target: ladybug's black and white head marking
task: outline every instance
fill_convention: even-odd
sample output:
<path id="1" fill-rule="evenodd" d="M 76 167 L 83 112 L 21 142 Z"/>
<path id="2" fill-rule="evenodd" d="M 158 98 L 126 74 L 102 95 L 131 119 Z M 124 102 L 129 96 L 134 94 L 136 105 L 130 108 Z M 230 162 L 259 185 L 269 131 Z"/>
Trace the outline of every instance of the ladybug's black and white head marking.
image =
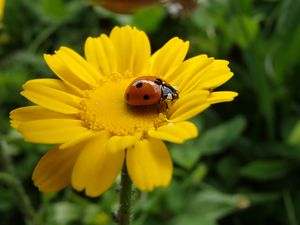
<path id="1" fill-rule="evenodd" d="M 163 81 L 160 79 L 158 78 L 153 82 L 159 85 L 163 85 Z"/>
<path id="2" fill-rule="evenodd" d="M 163 101 L 166 100 L 173 101 L 179 98 L 178 91 L 170 85 L 166 83 L 165 83 L 163 84 L 162 85 L 162 95 L 161 97 Z"/>
<path id="3" fill-rule="evenodd" d="M 155 83 L 160 86 L 161 86 L 161 100 L 167 100 L 172 101 L 176 99 L 178 99 L 178 91 L 170 85 L 162 80 L 163 79 L 158 78 L 153 82 Z"/>

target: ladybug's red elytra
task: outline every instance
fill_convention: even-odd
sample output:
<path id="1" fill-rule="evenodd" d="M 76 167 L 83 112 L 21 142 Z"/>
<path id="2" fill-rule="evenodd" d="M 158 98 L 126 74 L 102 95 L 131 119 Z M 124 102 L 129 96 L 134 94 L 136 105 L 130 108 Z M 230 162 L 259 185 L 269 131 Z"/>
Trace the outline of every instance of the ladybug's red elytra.
<path id="1" fill-rule="evenodd" d="M 179 98 L 178 92 L 176 89 L 162 79 L 152 76 L 143 76 L 137 78 L 131 82 L 126 90 L 125 95 L 125 99 L 127 104 L 133 106 L 141 106 L 157 104 L 164 102 L 165 103 L 172 102 Z"/>

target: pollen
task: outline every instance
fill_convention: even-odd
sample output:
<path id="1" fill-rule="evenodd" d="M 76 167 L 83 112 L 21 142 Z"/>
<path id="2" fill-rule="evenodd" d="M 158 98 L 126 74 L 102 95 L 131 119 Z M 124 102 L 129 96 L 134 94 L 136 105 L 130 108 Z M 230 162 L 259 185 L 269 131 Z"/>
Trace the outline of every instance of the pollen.
<path id="1" fill-rule="evenodd" d="M 131 106 L 127 105 L 124 95 L 126 88 L 133 79 L 112 79 L 105 82 L 100 86 L 91 90 L 87 90 L 80 104 L 80 116 L 85 126 L 92 130 L 98 131 L 105 130 L 109 131 L 113 135 L 132 135 L 136 133 L 145 133 L 150 129 L 156 127 L 165 120 L 165 117 L 158 113 L 158 105 L 144 106 Z"/>

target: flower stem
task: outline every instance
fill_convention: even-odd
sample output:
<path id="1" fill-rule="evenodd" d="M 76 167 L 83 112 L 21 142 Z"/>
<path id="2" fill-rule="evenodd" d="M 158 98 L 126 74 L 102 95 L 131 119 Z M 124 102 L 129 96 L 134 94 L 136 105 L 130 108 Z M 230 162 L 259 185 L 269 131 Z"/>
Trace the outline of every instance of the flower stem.
<path id="1" fill-rule="evenodd" d="M 290 225 L 299 225 L 296 214 L 292 199 L 290 191 L 284 191 L 283 194 L 283 198 L 287 213 L 288 220 Z"/>
<path id="2" fill-rule="evenodd" d="M 121 176 L 120 198 L 120 206 L 118 212 L 117 219 L 118 217 L 118 224 L 121 225 L 130 225 L 130 212 L 132 188 L 131 189 L 132 184 L 129 176 L 127 170 L 126 164 L 124 161 L 124 163 Z"/>

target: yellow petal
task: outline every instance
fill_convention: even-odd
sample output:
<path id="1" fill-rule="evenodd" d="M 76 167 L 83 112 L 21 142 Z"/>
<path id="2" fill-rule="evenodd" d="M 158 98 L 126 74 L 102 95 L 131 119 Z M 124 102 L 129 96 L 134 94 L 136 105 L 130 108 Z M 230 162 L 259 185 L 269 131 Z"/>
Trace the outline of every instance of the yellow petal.
<path id="1" fill-rule="evenodd" d="M 179 110 L 184 106 L 182 105 L 188 105 L 192 103 L 193 101 L 199 104 L 204 103 L 209 95 L 210 93 L 209 91 L 205 90 L 197 90 L 184 95 L 182 97 L 180 93 L 179 94 L 179 98 L 172 106 L 168 112 L 168 115 L 172 115 L 175 112 Z"/>
<path id="2" fill-rule="evenodd" d="M 112 152 L 121 151 L 127 149 L 132 148 L 139 139 L 140 139 L 141 135 L 142 134 L 137 134 L 133 136 L 114 136 L 109 139 L 106 144 L 106 148 L 110 151 Z"/>
<path id="3" fill-rule="evenodd" d="M 30 82 L 31 84 L 44 85 L 50 87 L 54 89 L 59 90 L 73 94 L 79 97 L 81 97 L 83 96 L 83 92 L 81 90 L 77 89 L 73 86 L 71 86 L 58 79 L 45 78 L 42 78 L 38 79 L 34 79 L 27 82 Z"/>
<path id="4" fill-rule="evenodd" d="M 232 101 L 237 95 L 238 97 L 238 93 L 230 91 L 219 91 L 217 92 L 212 92 L 207 99 L 207 102 L 210 104 L 214 104 L 222 102 L 227 102 Z"/>
<path id="5" fill-rule="evenodd" d="M 184 42 L 180 39 L 176 37 L 169 41 L 151 57 L 151 75 L 163 78 L 167 80 L 170 75 L 171 74 L 180 66 L 184 59 L 187 53 L 189 46 L 189 42 Z"/>
<path id="6" fill-rule="evenodd" d="M 4 12 L 5 4 L 5 0 L 0 0 L 0 22 L 1 24 L 1 20 L 3 16 Z"/>
<path id="7" fill-rule="evenodd" d="M 150 191 L 157 187 L 163 187 L 168 186 L 171 179 L 172 173 L 173 168 L 171 159 L 165 144 L 161 140 L 153 138 L 144 139 L 136 143 L 135 147 L 131 149 L 127 150 L 126 159 L 126 163 L 129 174 L 135 185 L 142 191 Z"/>
<path id="8" fill-rule="evenodd" d="M 44 58 L 50 69 L 62 80 L 68 85 L 72 87 L 78 92 L 82 92 L 79 90 L 83 90 L 88 88 L 89 86 L 87 82 L 80 76 L 79 77 L 70 70 L 60 59 L 57 54 L 52 55 L 46 54 L 44 54 Z"/>
<path id="9" fill-rule="evenodd" d="M 80 135 L 88 129 L 84 127 L 83 128 L 81 120 L 67 119 L 47 119 L 43 120 L 35 120 L 27 122 L 21 123 L 17 129 L 23 134 L 25 140 L 31 142 L 38 143 L 53 144 L 57 144 L 64 143 Z"/>
<path id="10" fill-rule="evenodd" d="M 95 132 L 91 130 L 87 129 L 86 130 L 82 132 L 77 136 L 76 136 L 72 139 L 71 139 L 59 146 L 60 149 L 63 149 L 72 147 L 77 144 L 83 141 L 85 141 L 91 138 L 92 138 L 100 132 Z"/>
<path id="11" fill-rule="evenodd" d="M 24 107 L 18 108 L 10 112 L 11 125 L 13 128 L 17 128 L 20 124 L 24 122 L 28 122 L 33 120 L 52 119 L 76 119 L 75 115 L 64 114 L 51 111 L 44 108 L 40 106 L 27 106 L 29 107 Z"/>
<path id="12" fill-rule="evenodd" d="M 210 106 L 210 104 L 204 103 L 199 105 L 198 102 L 191 102 L 190 106 L 189 104 L 188 106 L 187 104 L 182 107 L 181 110 L 176 111 L 175 113 L 171 115 L 170 119 L 167 121 L 172 122 L 178 122 L 187 120 L 195 116 L 205 110 Z"/>
<path id="13" fill-rule="evenodd" d="M 32 80 L 26 82 L 23 86 L 24 90 L 21 94 L 31 101 L 50 110 L 62 113 L 69 114 L 75 114 L 79 111 L 78 107 L 81 100 L 78 96 L 65 92 L 65 88 L 60 88 L 59 85 L 53 85 L 54 83 L 52 79 L 51 83 L 47 78 L 46 80 L 42 79 L 38 79 Z"/>
<path id="14" fill-rule="evenodd" d="M 67 84 L 71 86 L 76 90 L 81 90 L 87 89 L 91 86 L 96 86 L 99 81 L 102 77 L 99 72 L 93 66 L 88 63 L 80 56 L 76 53 L 70 49 L 66 48 L 62 48 L 53 55 L 44 54 L 44 57 L 46 62 L 53 72 Z"/>
<path id="15" fill-rule="evenodd" d="M 190 85 L 194 84 L 195 80 L 200 79 L 197 75 L 199 72 L 208 66 L 211 65 L 214 60 L 213 58 L 208 58 L 207 55 L 201 55 L 194 57 L 184 61 L 174 73 L 170 75 L 167 79 L 170 83 L 177 87 L 178 90 L 182 93 L 184 89 L 187 89 Z"/>
<path id="16" fill-rule="evenodd" d="M 196 126 L 192 123 L 187 121 L 183 121 L 185 122 L 172 123 L 162 126 L 155 130 L 150 130 L 148 131 L 148 135 L 154 138 L 156 138 L 176 143 L 182 143 L 189 139 L 193 138 L 197 136 L 198 136 L 198 130 Z"/>
<path id="17" fill-rule="evenodd" d="M 99 196 L 111 186 L 122 167 L 124 160 L 125 155 L 125 151 L 121 151 L 113 153 L 105 149 L 105 143 L 109 137 L 108 133 L 101 133 L 91 140 L 89 140 L 87 144 L 84 148 L 79 156 L 77 161 L 74 167 L 72 175 L 72 185 L 76 190 L 80 191 L 85 190 L 86 195 L 93 197 Z"/>
<path id="18" fill-rule="evenodd" d="M 110 34 L 110 38 L 115 47 L 117 51 L 118 63 L 118 73 L 124 73 L 128 72 L 134 75 L 141 75 L 146 68 L 147 64 L 149 61 L 151 52 L 150 48 L 150 44 L 147 35 L 143 32 L 129 26 L 121 27 L 115 27 Z"/>
<path id="19" fill-rule="evenodd" d="M 32 177 L 34 184 L 38 187 L 40 191 L 45 192 L 51 192 L 58 191 L 63 188 L 69 185 L 71 179 L 71 175 L 74 164 L 81 149 L 81 146 L 76 146 L 75 148 L 67 149 L 61 151 L 57 147 L 47 152 L 40 160 L 34 170 Z"/>
<path id="20" fill-rule="evenodd" d="M 28 82 L 32 83 L 30 84 L 42 85 L 53 88 L 53 89 L 60 90 L 66 92 L 72 93 L 73 89 L 72 89 L 62 81 L 58 79 L 44 78 L 40 78 L 38 79 L 34 79 L 29 81 Z M 79 97 L 82 97 L 82 92 L 80 92 L 81 94 L 77 96 Z M 77 95 L 77 93 L 74 94 Z"/>
<path id="21" fill-rule="evenodd" d="M 65 47 L 61 47 L 56 53 L 56 54 L 65 66 L 69 67 L 68 68 L 72 73 L 91 86 L 97 86 L 97 85 L 103 78 L 103 77 L 100 73 L 100 71 L 95 68 L 85 60 L 77 53 L 71 49 Z"/>
<path id="22" fill-rule="evenodd" d="M 183 93 L 189 92 L 194 90 L 203 89 L 213 89 L 223 84 L 229 80 L 233 75 L 228 66 L 229 61 L 221 60 L 214 60 L 213 62 L 201 70 L 196 74 L 195 74 L 193 78 L 188 80 L 188 81 L 183 87 L 181 91 Z"/>
<path id="23" fill-rule="evenodd" d="M 99 69 L 104 76 L 109 76 L 112 74 L 117 72 L 117 60 L 116 51 L 115 47 L 111 41 L 106 35 L 102 34 L 101 36 L 97 38 L 93 38 L 89 37 L 86 41 L 85 46 L 85 55 L 87 59 L 87 61 L 93 65 L 94 65 L 94 67 Z"/>
<path id="24" fill-rule="evenodd" d="M 194 116 L 199 113 L 205 109 L 210 105 L 206 103 L 206 100 L 209 94 L 209 91 L 203 90 L 197 90 L 199 91 L 194 91 L 179 97 L 179 98 L 173 105 L 168 112 L 168 117 L 171 123 L 172 122 L 176 122 L 186 120 Z"/>

